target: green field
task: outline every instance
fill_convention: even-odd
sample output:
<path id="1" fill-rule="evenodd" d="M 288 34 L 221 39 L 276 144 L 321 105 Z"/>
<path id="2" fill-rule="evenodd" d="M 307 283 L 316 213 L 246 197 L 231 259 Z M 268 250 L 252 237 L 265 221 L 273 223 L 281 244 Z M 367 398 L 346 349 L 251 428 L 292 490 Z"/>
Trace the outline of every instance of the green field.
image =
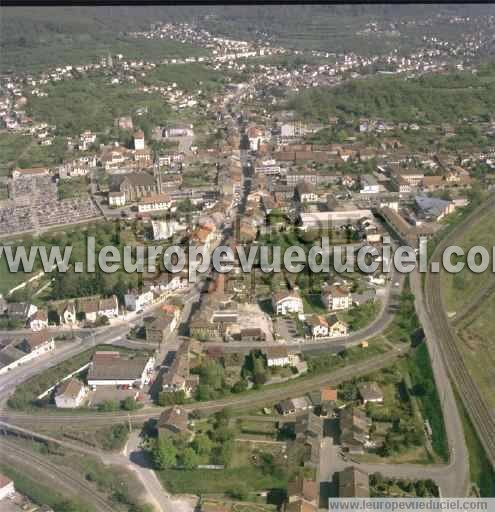
<path id="1" fill-rule="evenodd" d="M 101 41 L 66 38 L 63 44 L 57 42 L 26 48 L 10 48 L 2 53 L 0 70 L 28 70 L 33 72 L 44 70 L 47 66 L 76 65 L 97 62 L 99 58 L 110 55 L 123 54 L 125 59 L 145 59 L 149 61 L 159 61 L 166 58 L 176 58 L 208 55 L 208 50 L 192 46 L 187 44 L 169 40 L 142 40 L 127 38 L 114 38 Z"/>
<path id="2" fill-rule="evenodd" d="M 461 342 L 460 347 L 466 364 L 473 378 L 485 399 L 489 407 L 495 407 L 495 377 L 494 373 L 495 363 L 495 357 L 494 353 L 495 345 L 495 340 L 493 336 L 495 325 L 495 320 L 493 314 L 495 306 L 495 290 L 488 297 L 483 300 L 474 313 L 464 320 L 459 327 L 458 332 L 458 337 Z"/>
<path id="3" fill-rule="evenodd" d="M 263 474 L 259 468 L 249 465 L 239 467 L 221 470 L 177 470 L 171 469 L 158 471 L 157 474 L 167 490 L 174 494 L 194 494 L 198 495 L 209 494 L 224 494 L 243 485 L 244 485 L 251 491 L 260 491 L 278 488 L 284 488 L 288 485 L 285 478 L 281 479 L 269 474 Z"/>
<path id="4" fill-rule="evenodd" d="M 487 456 L 469 417 L 457 393 L 456 397 L 464 429 L 464 434 L 469 454 L 469 462 L 471 481 L 478 487 L 481 497 L 495 497 L 495 472 Z"/>
<path id="5" fill-rule="evenodd" d="M 445 429 L 444 420 L 441 410 L 440 398 L 436 387 L 428 351 L 425 341 L 413 350 L 410 356 L 405 363 L 406 368 L 410 375 L 412 386 L 419 404 L 423 418 L 429 421 L 432 431 L 432 446 L 436 453 L 442 460 L 447 461 L 449 457 L 449 449 Z"/>
<path id="6" fill-rule="evenodd" d="M 66 511 L 79 512 L 93 512 L 94 508 L 79 502 L 68 500 L 66 496 L 55 490 L 50 479 L 42 480 L 39 476 L 39 472 L 36 476 L 27 474 L 23 465 L 23 470 L 14 467 L 4 462 L 0 466 L 0 472 L 13 480 L 16 490 L 40 506 L 45 505 L 52 507 L 55 512 L 62 512 Z"/>
<path id="7" fill-rule="evenodd" d="M 157 94 L 149 94 L 138 92 L 134 86 L 124 84 L 116 85 L 111 85 L 108 79 L 100 76 L 88 78 L 58 82 L 47 87 L 48 97 L 32 97 L 29 102 L 28 107 L 29 114 L 36 120 L 42 120 L 57 127 L 57 132 L 62 135 L 75 135 L 87 130 L 102 132 L 106 127 L 113 127 L 115 118 L 125 115 L 134 115 L 136 121 L 144 120 L 157 124 L 164 123 L 171 112 L 163 98 Z M 148 114 L 140 118 L 135 116 L 136 110 L 148 107 Z"/>
<path id="8" fill-rule="evenodd" d="M 32 140 L 31 136 L 9 133 L 0 133 L 0 176 L 4 176 L 8 175 L 8 166 L 17 160 L 21 154 L 28 146 Z"/>
<path id="9" fill-rule="evenodd" d="M 205 91 L 218 90 L 225 82 L 225 74 L 219 71 L 213 70 L 202 64 L 191 63 L 191 64 L 164 65 L 158 67 L 144 78 L 143 82 L 151 85 L 155 85 L 176 83 L 180 89 L 190 92 L 194 92 L 200 90 Z"/>
<path id="10" fill-rule="evenodd" d="M 450 274 L 444 271 L 442 274 L 442 289 L 445 305 L 448 313 L 460 312 L 464 306 L 469 305 L 480 289 L 488 284 L 493 280 L 493 276 L 490 265 L 485 272 L 477 274 L 472 272 L 465 266 L 461 272 L 454 274 Z M 456 244 L 460 246 L 466 254 L 472 246 L 483 246 L 490 252 L 489 248 L 495 245 L 495 232 L 493 229 L 493 214 L 490 212 L 483 215 L 471 228 L 468 234 Z M 455 257 L 453 257 L 451 262 L 455 263 Z M 465 257 L 458 261 L 466 261 Z"/>
<path id="11" fill-rule="evenodd" d="M 408 80 L 400 78 L 379 77 L 345 83 L 336 87 L 325 87 L 306 89 L 292 96 L 288 102 L 288 106 L 296 111 L 303 117 L 325 121 L 332 115 L 348 117 L 367 117 L 384 119 L 397 122 L 438 123 L 450 121 L 457 122 L 464 117 L 477 116 L 487 120 L 487 115 L 495 106 L 495 72 L 492 67 L 485 67 L 478 77 L 469 73 L 453 73 L 446 75 L 431 75 Z M 461 125 L 460 130 L 463 141 L 472 139 L 478 141 L 479 136 L 468 127 Z"/>

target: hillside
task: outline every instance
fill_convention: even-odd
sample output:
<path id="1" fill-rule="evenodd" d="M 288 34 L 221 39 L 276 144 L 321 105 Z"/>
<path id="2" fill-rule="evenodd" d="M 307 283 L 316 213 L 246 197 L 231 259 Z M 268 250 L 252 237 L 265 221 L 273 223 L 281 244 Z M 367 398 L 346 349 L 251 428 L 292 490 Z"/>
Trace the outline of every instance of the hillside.
<path id="1" fill-rule="evenodd" d="M 427 76 L 410 80 L 399 78 L 377 78 L 354 81 L 332 88 L 318 88 L 305 90 L 291 98 L 288 106 L 297 111 L 302 117 L 324 120 L 331 115 L 347 114 L 357 117 L 371 117 L 394 121 L 403 122 L 415 120 L 420 123 L 427 122 L 458 121 L 464 117 L 481 116 L 495 109 L 495 72 L 493 67 L 487 67 L 476 76 L 466 73 L 453 73 L 446 75 Z"/>

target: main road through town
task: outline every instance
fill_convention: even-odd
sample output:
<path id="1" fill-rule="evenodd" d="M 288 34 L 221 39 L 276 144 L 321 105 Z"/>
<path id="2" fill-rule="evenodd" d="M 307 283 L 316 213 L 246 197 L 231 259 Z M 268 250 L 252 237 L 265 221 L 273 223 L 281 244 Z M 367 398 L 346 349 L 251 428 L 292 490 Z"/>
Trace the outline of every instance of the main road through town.
<path id="1" fill-rule="evenodd" d="M 424 291 L 420 275 L 414 272 L 410 277 L 410 284 L 415 297 L 416 311 L 424 329 L 436 383 L 439 391 L 450 451 L 450 462 L 445 466 L 433 468 L 428 474 L 438 471 L 445 475 L 441 478 L 442 494 L 449 496 L 466 496 L 469 479 L 468 455 L 461 422 L 450 379 L 454 381 L 491 460 L 495 461 L 495 430 L 492 418 L 466 369 L 455 343 L 455 335 L 446 316 L 442 301 L 438 274 L 427 274 Z M 400 349 L 394 348 L 388 353 L 335 371 L 330 374 L 309 377 L 280 386 L 265 389 L 231 399 L 196 404 L 187 407 L 209 413 L 227 406 L 251 407 L 261 403 L 272 402 L 314 389 L 326 383 L 336 384 L 357 375 L 372 371 L 391 363 L 403 353 Z M 126 335 L 128 326 L 120 325 L 95 332 L 89 338 L 70 344 L 65 344 L 54 353 L 14 370 L 0 379 L 0 401 L 4 402 L 17 385 L 40 372 L 84 350 L 89 346 L 101 343 L 116 343 Z M 163 409 L 155 407 L 148 407 L 132 414 L 114 413 L 106 414 L 84 413 L 64 414 L 36 411 L 32 413 L 11 411 L 4 407 L 0 412 L 0 419 L 5 424 L 36 425 L 71 422 L 105 424 L 130 420 L 140 424 L 147 419 L 157 417 Z M 344 340 L 336 341 L 343 347 L 379 335 L 391 321 L 403 279 L 395 275 L 388 289 L 383 308 L 377 320 L 365 330 Z M 432 261 L 437 259 L 446 242 L 451 242 L 462 236 L 478 218 L 479 211 L 466 218 L 437 248 Z M 187 323 L 194 303 L 200 299 L 201 289 L 200 285 L 189 293 L 182 315 L 182 322 Z M 331 351 L 335 343 L 306 343 L 300 348 L 307 350 Z M 495 204 L 495 197 L 481 208 L 492 208 Z M 415 474 L 410 476 L 421 476 L 420 468 L 414 468 Z M 249 189 L 247 185 L 244 189 L 244 201 Z M 383 471 L 388 472 L 385 466 L 378 465 Z M 400 282 L 396 290 L 395 282 Z"/>

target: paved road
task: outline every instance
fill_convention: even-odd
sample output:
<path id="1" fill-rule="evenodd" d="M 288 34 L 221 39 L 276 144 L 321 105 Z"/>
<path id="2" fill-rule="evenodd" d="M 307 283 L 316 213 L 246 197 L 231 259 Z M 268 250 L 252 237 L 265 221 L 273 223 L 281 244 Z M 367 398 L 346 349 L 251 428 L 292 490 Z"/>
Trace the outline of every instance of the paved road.
<path id="1" fill-rule="evenodd" d="M 140 446 L 141 440 L 138 432 L 133 432 L 130 436 L 124 451 L 124 457 L 126 461 L 121 463 L 127 466 L 136 473 L 143 484 L 147 492 L 148 498 L 153 504 L 157 510 L 163 511 L 184 512 L 193 512 L 195 507 L 195 500 L 184 498 L 174 497 L 167 493 L 152 468 L 150 468 L 146 455 Z"/>

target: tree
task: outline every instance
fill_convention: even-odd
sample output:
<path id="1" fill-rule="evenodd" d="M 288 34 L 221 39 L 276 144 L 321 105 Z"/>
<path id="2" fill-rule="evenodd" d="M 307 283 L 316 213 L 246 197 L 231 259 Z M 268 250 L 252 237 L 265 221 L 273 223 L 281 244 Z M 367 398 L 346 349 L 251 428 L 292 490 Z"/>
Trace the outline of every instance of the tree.
<path id="1" fill-rule="evenodd" d="M 202 456 L 208 456 L 211 452 L 213 448 L 213 443 L 209 437 L 205 433 L 200 435 L 196 436 L 193 442 L 193 447 L 198 454 Z"/>
<path id="2" fill-rule="evenodd" d="M 234 384 L 231 389 L 233 393 L 240 393 L 246 390 L 248 386 L 247 380 L 241 379 Z"/>
<path id="3" fill-rule="evenodd" d="M 98 410 L 102 412 L 114 412 L 118 410 L 119 410 L 119 405 L 121 404 L 115 400 L 106 400 L 98 405 Z"/>
<path id="4" fill-rule="evenodd" d="M 124 399 L 121 403 L 122 410 L 123 409 L 127 411 L 133 411 L 139 408 L 139 405 L 137 401 L 133 398 L 129 396 Z"/>
<path id="5" fill-rule="evenodd" d="M 187 447 L 184 451 L 181 457 L 183 466 L 187 470 L 191 470 L 196 469 L 199 463 L 199 458 L 197 453 L 191 447 Z"/>
<path id="6" fill-rule="evenodd" d="M 177 451 L 171 439 L 166 437 L 159 437 L 156 442 L 154 447 L 151 453 L 153 464 L 155 468 L 160 470 L 174 467 L 176 464 L 177 455 Z"/>

